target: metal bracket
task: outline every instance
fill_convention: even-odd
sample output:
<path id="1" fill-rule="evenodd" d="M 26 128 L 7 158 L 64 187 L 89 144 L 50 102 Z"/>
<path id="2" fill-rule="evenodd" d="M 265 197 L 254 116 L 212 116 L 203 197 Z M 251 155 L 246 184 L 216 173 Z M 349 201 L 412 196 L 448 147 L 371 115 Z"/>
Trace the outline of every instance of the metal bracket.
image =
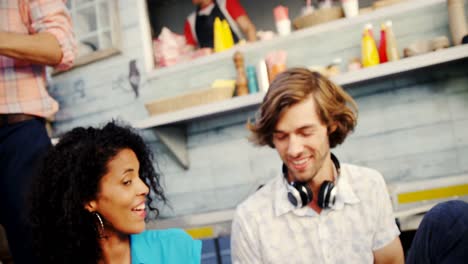
<path id="1" fill-rule="evenodd" d="M 181 125 L 182 126 L 170 126 L 156 127 L 151 129 L 155 134 L 168 149 L 170 152 L 183 168 L 187 170 L 189 167 L 189 161 L 187 149 L 187 139 L 186 130 L 185 126 Z"/>

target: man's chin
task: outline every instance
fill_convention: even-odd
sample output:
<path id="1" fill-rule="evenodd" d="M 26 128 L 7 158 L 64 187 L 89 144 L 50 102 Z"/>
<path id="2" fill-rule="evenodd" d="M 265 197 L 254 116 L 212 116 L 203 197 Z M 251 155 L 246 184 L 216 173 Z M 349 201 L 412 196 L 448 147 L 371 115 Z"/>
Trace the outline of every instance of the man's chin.
<path id="1" fill-rule="evenodd" d="M 305 182 L 310 181 L 312 177 L 306 172 L 305 171 L 303 172 L 299 172 L 295 171 L 293 175 L 294 175 L 294 181 Z"/>
<path id="2" fill-rule="evenodd" d="M 306 182 L 308 182 L 314 179 L 317 173 L 317 171 L 312 168 L 308 167 L 307 169 L 301 170 L 292 171 L 294 178 L 295 181 Z"/>

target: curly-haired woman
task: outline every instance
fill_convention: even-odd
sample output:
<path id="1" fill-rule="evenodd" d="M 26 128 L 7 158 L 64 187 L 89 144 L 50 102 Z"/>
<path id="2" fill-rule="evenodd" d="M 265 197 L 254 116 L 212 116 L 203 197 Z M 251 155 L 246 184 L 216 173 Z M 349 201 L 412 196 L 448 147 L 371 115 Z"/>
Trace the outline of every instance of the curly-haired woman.
<path id="1" fill-rule="evenodd" d="M 145 230 L 145 221 L 157 215 L 159 210 L 153 205 L 157 202 L 167 202 L 160 184 L 160 175 L 153 167 L 151 152 L 138 134 L 130 128 L 111 122 L 101 128 L 76 128 L 67 133 L 60 139 L 59 143 L 50 150 L 45 158 L 43 166 L 33 184 L 31 192 L 31 219 L 33 228 L 34 246 L 40 262 L 50 264 L 61 263 L 200 263 L 201 242 L 193 240 L 183 231 L 178 229 L 158 230 Z"/>

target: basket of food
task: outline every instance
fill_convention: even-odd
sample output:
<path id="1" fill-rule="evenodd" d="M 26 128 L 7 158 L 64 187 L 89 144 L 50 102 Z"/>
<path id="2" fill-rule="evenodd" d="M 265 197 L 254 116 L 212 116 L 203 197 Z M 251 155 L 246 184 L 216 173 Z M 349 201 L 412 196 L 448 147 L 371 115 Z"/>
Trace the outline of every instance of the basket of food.
<path id="1" fill-rule="evenodd" d="M 309 14 L 298 17 L 293 21 L 293 25 L 295 29 L 300 29 L 312 26 L 334 20 L 344 17 L 344 13 L 341 6 L 335 6 L 327 8 L 322 8 L 313 12 Z"/>
<path id="2" fill-rule="evenodd" d="M 145 104 L 146 109 L 151 116 L 175 111 L 180 110 L 187 108 L 216 102 L 228 99 L 232 97 L 234 92 L 234 87 L 218 87 L 214 88 L 211 88 L 200 90 L 171 97 L 156 100 Z"/>

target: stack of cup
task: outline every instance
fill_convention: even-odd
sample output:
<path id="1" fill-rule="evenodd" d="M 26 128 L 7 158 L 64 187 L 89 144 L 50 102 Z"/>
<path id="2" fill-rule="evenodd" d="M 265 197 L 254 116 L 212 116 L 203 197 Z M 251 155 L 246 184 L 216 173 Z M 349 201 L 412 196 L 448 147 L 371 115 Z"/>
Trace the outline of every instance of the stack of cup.
<path id="1" fill-rule="evenodd" d="M 275 18 L 277 31 L 280 36 L 284 36 L 290 34 L 291 32 L 291 22 L 288 16 L 288 8 L 284 6 L 280 5 L 273 9 L 274 16 Z"/>
<path id="2" fill-rule="evenodd" d="M 465 0 L 448 0 L 447 3 L 448 7 L 449 23 L 452 39 L 454 45 L 458 45 L 462 44 L 462 38 L 468 35 L 468 28 L 465 14 L 465 10 L 464 6 L 465 4 Z"/>
<path id="3" fill-rule="evenodd" d="M 353 17 L 358 15 L 359 11 L 359 7 L 358 0 L 341 0 L 342 6 L 346 17 L 348 18 Z"/>

